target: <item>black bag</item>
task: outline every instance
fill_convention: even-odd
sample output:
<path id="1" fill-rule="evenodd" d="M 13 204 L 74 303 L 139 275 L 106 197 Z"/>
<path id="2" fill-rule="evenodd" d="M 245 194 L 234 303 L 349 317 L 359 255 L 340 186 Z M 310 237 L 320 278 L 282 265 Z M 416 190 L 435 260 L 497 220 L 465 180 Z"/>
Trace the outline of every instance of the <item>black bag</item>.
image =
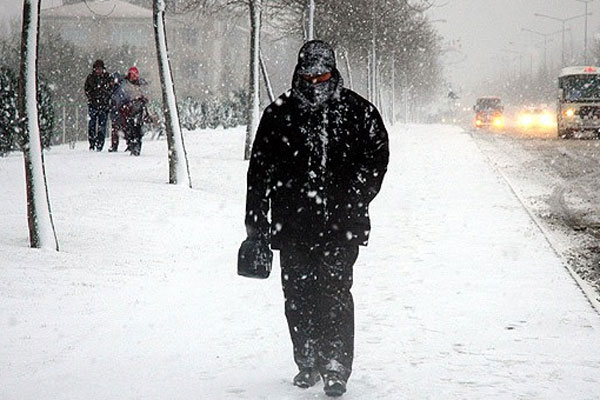
<path id="1" fill-rule="evenodd" d="M 263 241 L 251 239 L 245 239 L 241 245 L 238 254 L 238 275 L 251 278 L 261 279 L 265 279 L 269 277 L 272 265 L 273 254 L 267 243 Z"/>

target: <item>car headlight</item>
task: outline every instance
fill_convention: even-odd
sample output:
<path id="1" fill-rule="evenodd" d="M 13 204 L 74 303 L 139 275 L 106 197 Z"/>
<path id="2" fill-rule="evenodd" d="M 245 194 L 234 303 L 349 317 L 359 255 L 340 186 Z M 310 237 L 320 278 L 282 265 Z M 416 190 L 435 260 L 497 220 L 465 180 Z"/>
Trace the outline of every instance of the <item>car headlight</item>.
<path id="1" fill-rule="evenodd" d="M 531 126 L 533 123 L 533 117 L 529 114 L 524 114 L 519 117 L 519 123 L 524 126 Z"/>
<path id="2" fill-rule="evenodd" d="M 571 108 L 564 110 L 563 113 L 566 117 L 573 117 L 575 114 L 575 110 Z"/>
<path id="3" fill-rule="evenodd" d="M 540 123 L 544 126 L 549 127 L 554 125 L 555 124 L 553 116 L 549 114 L 543 114 L 540 118 Z"/>

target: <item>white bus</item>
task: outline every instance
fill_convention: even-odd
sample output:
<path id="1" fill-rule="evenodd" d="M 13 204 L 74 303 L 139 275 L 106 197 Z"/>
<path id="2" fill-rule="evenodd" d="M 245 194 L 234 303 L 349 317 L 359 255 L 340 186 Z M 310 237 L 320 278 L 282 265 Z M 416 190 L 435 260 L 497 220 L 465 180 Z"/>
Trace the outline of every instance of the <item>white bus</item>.
<path id="1" fill-rule="evenodd" d="M 571 67 L 563 68 L 558 80 L 559 88 L 557 117 L 558 123 L 558 133 L 559 137 L 567 139 L 573 137 L 576 132 L 593 131 L 598 135 L 600 132 L 600 68 L 591 66 Z"/>

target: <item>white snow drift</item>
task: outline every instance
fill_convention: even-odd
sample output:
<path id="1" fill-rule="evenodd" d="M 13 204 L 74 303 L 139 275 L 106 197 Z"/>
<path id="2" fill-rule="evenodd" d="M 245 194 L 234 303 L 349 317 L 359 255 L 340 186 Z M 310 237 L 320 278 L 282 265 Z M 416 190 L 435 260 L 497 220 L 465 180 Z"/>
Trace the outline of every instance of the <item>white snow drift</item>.
<path id="1" fill-rule="evenodd" d="M 0 399 L 307 399 L 325 398 L 320 386 L 305 391 L 292 386 L 290 380 L 295 372 L 276 264 L 273 276 L 267 281 L 246 280 L 235 275 L 236 252 L 245 232 L 243 225 L 246 164 L 239 153 L 245 130 L 192 132 L 187 137 L 190 165 L 196 183 L 193 190 L 168 184 L 164 141 L 145 143 L 142 157 L 88 152 L 83 144 L 74 150 L 59 146 L 47 153 L 46 162 L 56 227 L 61 239 L 61 253 L 28 248 L 22 157 L 16 154 L 0 160 L 0 326 Z M 591 399 L 600 397 L 600 319 L 513 194 L 485 160 L 469 136 L 456 128 L 423 126 L 391 130 L 391 165 L 381 194 L 371 206 L 373 228 L 370 247 L 362 249 L 355 269 L 356 357 L 346 399 Z"/>

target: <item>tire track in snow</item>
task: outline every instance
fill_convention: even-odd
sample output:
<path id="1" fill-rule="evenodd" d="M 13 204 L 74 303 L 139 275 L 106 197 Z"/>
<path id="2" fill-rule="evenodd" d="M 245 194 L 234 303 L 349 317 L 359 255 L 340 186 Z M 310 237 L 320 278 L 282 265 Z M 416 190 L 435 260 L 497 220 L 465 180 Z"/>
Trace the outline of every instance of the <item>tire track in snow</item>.
<path id="1" fill-rule="evenodd" d="M 592 171 L 572 181 L 566 181 L 562 184 L 556 186 L 550 199 L 552 208 L 563 214 L 565 223 L 575 231 L 585 231 L 597 239 L 600 239 L 600 224 L 596 221 L 590 221 L 585 215 L 574 207 L 570 207 L 566 198 L 567 192 L 577 192 L 582 199 L 593 204 L 593 198 L 586 189 L 585 182 L 596 182 L 600 181 L 600 172 Z M 584 159 L 600 167 L 600 163 L 596 158 L 583 154 L 577 155 L 566 149 L 562 149 L 562 154 L 575 161 Z"/>

